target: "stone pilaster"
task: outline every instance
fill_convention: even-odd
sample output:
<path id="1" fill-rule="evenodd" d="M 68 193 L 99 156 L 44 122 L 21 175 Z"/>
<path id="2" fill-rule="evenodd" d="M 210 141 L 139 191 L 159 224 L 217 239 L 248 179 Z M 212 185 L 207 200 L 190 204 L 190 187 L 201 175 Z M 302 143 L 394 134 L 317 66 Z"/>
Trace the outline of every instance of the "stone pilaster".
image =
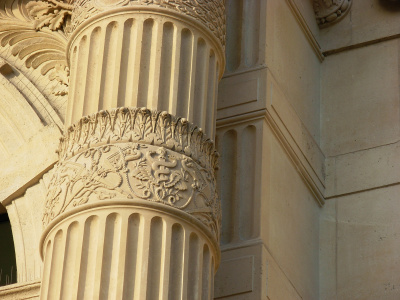
<path id="1" fill-rule="evenodd" d="M 217 86 L 224 67 L 224 1 L 125 1 L 83 0 L 73 2 L 72 17 L 66 28 L 70 35 L 67 53 L 71 74 L 65 133 L 59 148 L 59 161 L 55 168 L 49 185 L 43 222 L 45 229 L 41 242 L 44 269 L 40 299 L 213 299 L 213 279 L 220 260 L 219 242 L 221 213 L 216 188 L 214 172 L 217 167 L 217 155 L 212 141 L 205 136 L 214 136 Z"/>

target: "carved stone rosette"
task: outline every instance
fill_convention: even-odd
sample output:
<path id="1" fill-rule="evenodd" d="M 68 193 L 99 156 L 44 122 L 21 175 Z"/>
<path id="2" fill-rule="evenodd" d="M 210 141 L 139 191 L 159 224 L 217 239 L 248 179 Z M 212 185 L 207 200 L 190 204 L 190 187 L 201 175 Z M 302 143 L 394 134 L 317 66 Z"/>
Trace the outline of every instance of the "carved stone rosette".
<path id="1" fill-rule="evenodd" d="M 323 28 L 335 23 L 342 19 L 350 10 L 352 2 L 352 0 L 314 0 L 313 3 L 315 13 L 317 22 L 320 28 Z"/>

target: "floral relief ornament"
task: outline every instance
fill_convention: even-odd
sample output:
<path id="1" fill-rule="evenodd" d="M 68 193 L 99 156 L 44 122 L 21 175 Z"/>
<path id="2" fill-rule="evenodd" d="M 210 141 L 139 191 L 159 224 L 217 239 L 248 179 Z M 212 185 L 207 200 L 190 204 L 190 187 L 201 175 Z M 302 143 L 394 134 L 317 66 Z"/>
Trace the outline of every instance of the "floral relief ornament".
<path id="1" fill-rule="evenodd" d="M 91 148 L 57 164 L 52 178 L 49 184 L 46 200 L 43 224 L 46 225 L 58 215 L 75 207 L 88 203 L 109 199 L 139 199 L 158 203 L 176 208 L 184 211 L 196 218 L 209 228 L 210 232 L 218 239 L 220 224 L 220 208 L 216 190 L 216 184 L 213 171 L 201 167 L 192 159 L 182 154 L 160 147 L 132 142 L 126 143 L 112 144 Z"/>
<path id="2" fill-rule="evenodd" d="M 159 203 L 184 211 L 202 222 L 218 240 L 221 216 L 220 206 L 216 189 L 215 171 L 218 167 L 218 154 L 215 149 L 213 142 L 206 138 L 201 130 L 183 118 L 177 118 L 165 112 L 149 110 L 145 108 L 121 108 L 105 111 L 84 117 L 69 128 L 61 140 L 58 152 L 60 160 L 53 171 L 53 176 L 48 186 L 43 224 L 47 225 L 53 219 L 64 212 L 84 204 L 109 199 L 135 199 Z"/>

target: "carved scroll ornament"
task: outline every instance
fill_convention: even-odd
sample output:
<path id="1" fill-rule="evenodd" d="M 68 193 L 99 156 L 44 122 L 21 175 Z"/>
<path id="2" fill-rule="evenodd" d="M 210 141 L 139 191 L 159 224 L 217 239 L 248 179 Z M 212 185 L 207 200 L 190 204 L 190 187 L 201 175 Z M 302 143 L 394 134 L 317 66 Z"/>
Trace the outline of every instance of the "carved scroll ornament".
<path id="1" fill-rule="evenodd" d="M 69 71 L 66 58 L 66 52 L 67 38 L 62 28 L 69 17 L 68 9 L 71 6 L 66 3 L 52 0 L 46 1 L 6 0 L 1 2 L 0 7 L 0 43 L 2 47 L 10 46 L 12 55 L 17 56 L 22 60 L 27 68 L 39 69 L 42 75 L 49 75 L 49 79 L 58 81 L 60 84 L 58 89 L 53 92 L 57 95 L 64 95 L 68 93 Z"/>
<path id="2" fill-rule="evenodd" d="M 331 24 L 335 23 L 345 16 L 349 11 L 351 6 L 352 0 L 314 0 L 313 3 L 314 9 L 316 16 L 317 22 L 320 28 L 329 26 Z"/>
<path id="3" fill-rule="evenodd" d="M 43 224 L 47 225 L 53 219 L 64 212 L 81 205 L 107 199 L 136 199 L 154 202 L 172 207 L 186 212 L 202 222 L 218 240 L 219 236 L 221 212 L 217 194 L 214 171 L 217 166 L 217 154 L 211 141 L 207 140 L 199 129 L 183 119 L 174 117 L 165 112 L 150 111 L 146 109 L 122 108 L 110 111 L 103 111 L 82 119 L 70 128 L 61 142 L 59 153 L 60 158 L 48 187 Z"/>

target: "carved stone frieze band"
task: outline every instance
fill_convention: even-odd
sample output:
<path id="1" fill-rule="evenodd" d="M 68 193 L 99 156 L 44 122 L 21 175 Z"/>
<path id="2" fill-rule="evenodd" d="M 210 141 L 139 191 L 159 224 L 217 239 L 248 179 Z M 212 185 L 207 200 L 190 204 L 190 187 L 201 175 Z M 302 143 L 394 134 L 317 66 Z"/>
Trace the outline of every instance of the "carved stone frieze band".
<path id="1" fill-rule="evenodd" d="M 204 136 L 203 131 L 182 118 L 176 118 L 166 112 L 152 111 L 145 108 L 119 108 L 108 111 L 102 111 L 83 118 L 77 123 L 69 127 L 64 138 L 61 139 L 59 151 L 60 160 L 55 169 L 48 187 L 43 224 L 47 225 L 53 219 L 64 212 L 81 205 L 105 199 L 133 199 L 146 200 L 163 204 L 182 210 L 196 218 L 208 227 L 217 240 L 219 239 L 220 217 L 220 205 L 218 199 L 214 172 L 217 167 L 217 153 L 212 142 Z"/>
<path id="2" fill-rule="evenodd" d="M 318 25 L 322 28 L 330 25 L 337 22 L 347 14 L 350 9 L 353 0 L 314 0 L 313 5 Z"/>
<path id="3" fill-rule="evenodd" d="M 43 224 L 46 225 L 57 216 L 75 207 L 88 203 L 104 200 L 120 199 L 145 200 L 160 203 L 183 211 L 194 217 L 206 225 L 217 241 L 219 240 L 219 233 L 221 212 L 216 190 L 216 184 L 213 170 L 203 168 L 192 159 L 182 154 L 156 146 L 138 143 L 128 142 L 129 143 L 111 144 L 91 148 L 73 157 L 58 163 L 48 189 L 43 220 Z"/>

